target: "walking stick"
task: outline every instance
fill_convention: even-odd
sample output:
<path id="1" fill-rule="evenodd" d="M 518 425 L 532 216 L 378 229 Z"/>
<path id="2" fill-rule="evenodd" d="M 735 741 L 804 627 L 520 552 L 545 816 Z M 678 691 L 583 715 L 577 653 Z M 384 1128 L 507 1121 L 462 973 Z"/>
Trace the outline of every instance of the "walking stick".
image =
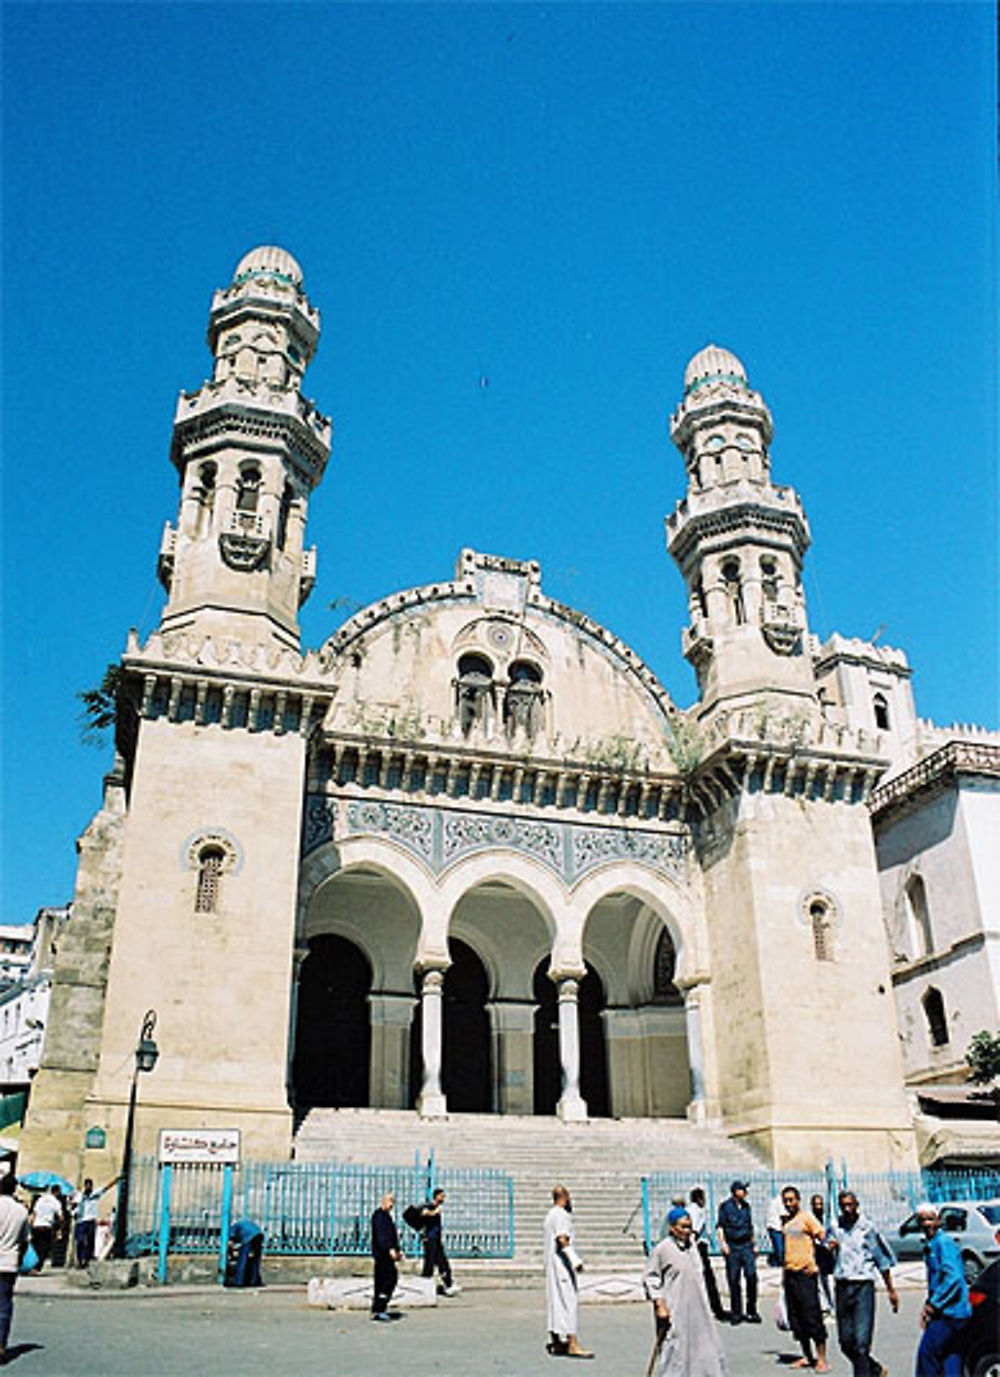
<path id="1" fill-rule="evenodd" d="M 654 1344 L 647 1365 L 644 1377 L 653 1377 L 657 1359 L 664 1339 L 669 1329 L 670 1320 L 663 1324 L 658 1320 Z"/>

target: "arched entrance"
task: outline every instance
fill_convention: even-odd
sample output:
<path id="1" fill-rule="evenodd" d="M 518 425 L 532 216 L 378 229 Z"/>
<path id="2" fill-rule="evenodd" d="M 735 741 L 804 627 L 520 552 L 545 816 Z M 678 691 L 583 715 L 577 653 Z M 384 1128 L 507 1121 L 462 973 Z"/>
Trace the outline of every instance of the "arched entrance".
<path id="1" fill-rule="evenodd" d="M 366 957 L 355 944 L 340 936 L 324 933 L 309 939 L 309 952 L 303 962 L 299 984 L 296 1041 L 292 1073 L 295 1100 L 298 1107 L 363 1107 L 369 1103 L 370 1027 L 368 1000 L 373 975 Z"/>
<path id="2" fill-rule="evenodd" d="M 580 1089 L 590 1117 L 607 1117 L 610 1113 L 606 1055 L 602 1017 L 605 1001 L 603 985 L 597 973 L 589 967 L 579 985 L 577 1006 L 579 1025 L 580 1055 Z M 558 1003 L 556 987 L 548 975 L 549 961 L 546 957 L 537 965 L 533 979 L 533 992 L 536 1003 L 534 1022 L 534 1112 L 539 1115 L 554 1115 L 562 1088 L 562 1079 L 558 1027 Z"/>
<path id="3" fill-rule="evenodd" d="M 444 977 L 443 1000 L 442 1086 L 450 1112 L 491 1112 L 493 1108 L 490 1023 L 486 1006 L 490 993 L 488 976 L 480 959 L 471 946 L 456 938 L 451 938 L 448 943 L 451 963 Z"/>

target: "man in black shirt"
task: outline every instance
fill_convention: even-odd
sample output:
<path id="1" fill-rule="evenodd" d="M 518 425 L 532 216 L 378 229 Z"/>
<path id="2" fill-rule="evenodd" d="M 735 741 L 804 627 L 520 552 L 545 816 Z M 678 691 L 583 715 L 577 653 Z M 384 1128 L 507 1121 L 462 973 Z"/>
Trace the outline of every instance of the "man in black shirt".
<path id="1" fill-rule="evenodd" d="M 396 1199 L 391 1191 L 381 1197 L 379 1208 L 374 1211 L 371 1220 L 371 1249 L 374 1261 L 374 1280 L 371 1313 L 372 1320 L 386 1322 L 394 1317 L 386 1312 L 398 1279 L 398 1263 L 402 1257 L 397 1228 L 391 1212 Z"/>
<path id="2" fill-rule="evenodd" d="M 754 1248 L 754 1235 L 751 1207 L 747 1199 L 747 1183 L 736 1179 L 731 1184 L 731 1196 L 718 1207 L 717 1234 L 721 1250 L 724 1256 L 730 1297 L 730 1322 L 735 1326 L 745 1319 L 751 1323 L 761 1323 L 757 1308 L 757 1278 Z M 743 1312 L 741 1286 L 741 1275 L 746 1278 L 747 1308 L 745 1318 Z"/>
<path id="3" fill-rule="evenodd" d="M 422 1274 L 424 1278 L 432 1278 L 436 1267 L 439 1272 L 441 1281 L 440 1292 L 448 1298 L 457 1295 L 461 1288 L 454 1285 L 450 1263 L 443 1246 L 443 1231 L 442 1210 L 446 1195 L 444 1189 L 438 1187 L 433 1193 L 431 1201 L 425 1204 L 421 1212 L 423 1221 L 424 1235 L 423 1252 L 424 1258 Z"/>

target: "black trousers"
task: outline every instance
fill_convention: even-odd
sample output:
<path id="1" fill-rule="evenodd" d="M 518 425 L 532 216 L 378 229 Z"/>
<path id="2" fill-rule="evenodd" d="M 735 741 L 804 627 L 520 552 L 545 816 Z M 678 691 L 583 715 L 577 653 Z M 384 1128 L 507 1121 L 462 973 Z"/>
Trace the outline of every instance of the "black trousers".
<path id="1" fill-rule="evenodd" d="M 438 1235 L 425 1237 L 423 1247 L 423 1267 L 422 1274 L 424 1278 L 432 1277 L 436 1268 L 440 1274 L 444 1286 L 450 1288 L 452 1284 L 452 1274 L 449 1260 L 444 1249 L 442 1237 Z"/>
<path id="2" fill-rule="evenodd" d="M 398 1280 L 398 1268 L 393 1258 L 387 1254 L 375 1254 L 374 1259 L 374 1284 L 371 1310 L 373 1314 L 384 1313 L 387 1309 Z"/>
<path id="3" fill-rule="evenodd" d="M 711 1264 L 709 1244 L 704 1240 L 699 1240 L 697 1244 L 702 1263 L 706 1290 L 711 1310 L 714 1316 L 718 1317 L 723 1313 L 723 1309 L 714 1272 Z"/>
<path id="4" fill-rule="evenodd" d="M 803 1346 L 811 1341 L 825 1342 L 827 1336 L 820 1305 L 817 1273 L 807 1273 L 792 1269 L 784 1268 L 783 1279 L 788 1320 L 791 1331 Z"/>
<path id="5" fill-rule="evenodd" d="M 742 1318 L 743 1314 L 741 1287 L 741 1276 L 745 1277 L 746 1287 L 747 1314 L 754 1316 L 757 1312 L 757 1297 L 758 1283 L 754 1250 L 751 1242 L 740 1244 L 729 1243 L 729 1252 L 725 1260 L 732 1318 Z"/>

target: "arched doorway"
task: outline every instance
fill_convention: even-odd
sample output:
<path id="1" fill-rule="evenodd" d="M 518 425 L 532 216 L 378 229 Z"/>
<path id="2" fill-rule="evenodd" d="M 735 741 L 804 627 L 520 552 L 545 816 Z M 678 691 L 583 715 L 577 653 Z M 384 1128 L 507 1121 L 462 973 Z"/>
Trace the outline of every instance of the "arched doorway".
<path id="1" fill-rule="evenodd" d="M 295 1101 L 298 1107 L 363 1107 L 369 1103 L 370 1025 L 368 999 L 373 976 L 367 959 L 355 944 L 340 936 L 325 933 L 309 939 L 309 952 L 303 962 L 299 984 L 296 1041 L 292 1076 Z"/>
<path id="2" fill-rule="evenodd" d="M 442 1086 L 450 1112 L 491 1112 L 493 1108 L 490 1023 L 486 1005 L 490 993 L 487 973 L 478 955 L 469 945 L 457 938 L 450 938 L 449 943 L 450 965 L 445 975 L 443 993 Z"/>
<path id="3" fill-rule="evenodd" d="M 610 1112 L 605 1041 L 601 1013 L 606 1005 L 603 984 L 595 971 L 589 965 L 578 989 L 578 1006 L 580 1061 L 580 1090 L 590 1117 L 608 1117 Z M 536 967 L 533 980 L 533 993 L 537 1005 L 534 1020 L 534 1112 L 539 1115 L 554 1115 L 561 1093 L 561 1065 L 558 1028 L 558 999 L 555 985 L 548 975 L 549 961 L 546 957 Z"/>

